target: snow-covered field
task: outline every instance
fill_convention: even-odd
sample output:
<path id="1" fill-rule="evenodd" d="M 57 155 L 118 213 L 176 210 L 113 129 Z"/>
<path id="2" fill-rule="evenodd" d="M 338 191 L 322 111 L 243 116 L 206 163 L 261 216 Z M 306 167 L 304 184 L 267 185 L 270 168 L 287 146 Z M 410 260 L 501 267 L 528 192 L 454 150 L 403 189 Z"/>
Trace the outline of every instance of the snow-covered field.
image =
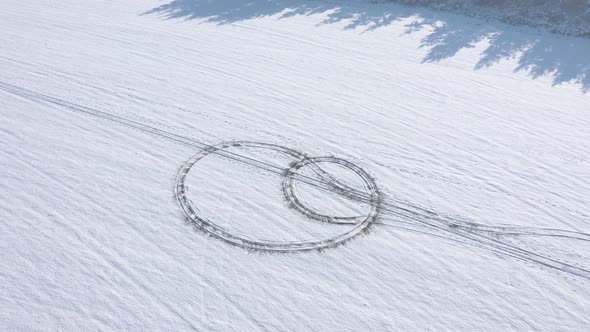
<path id="1" fill-rule="evenodd" d="M 519 330 L 586 331 L 590 322 L 590 39 L 567 37 L 415 7 L 357 1 L 115 0 L 2 0 L 0 14 L 0 330 L 103 330 L 424 331 L 428 330 L 479 331 Z"/>

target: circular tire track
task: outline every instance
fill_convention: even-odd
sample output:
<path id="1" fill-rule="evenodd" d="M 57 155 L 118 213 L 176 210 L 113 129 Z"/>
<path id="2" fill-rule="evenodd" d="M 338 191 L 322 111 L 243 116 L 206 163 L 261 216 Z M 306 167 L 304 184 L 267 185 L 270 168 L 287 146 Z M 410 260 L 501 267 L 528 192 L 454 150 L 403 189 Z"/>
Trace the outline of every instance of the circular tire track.
<path id="1" fill-rule="evenodd" d="M 336 246 L 345 242 L 368 230 L 377 217 L 379 210 L 379 191 L 374 181 L 364 170 L 349 161 L 332 157 L 315 157 L 311 158 L 298 151 L 278 145 L 258 142 L 240 141 L 235 141 L 212 146 L 195 155 L 182 166 L 177 175 L 175 189 L 175 195 L 183 211 L 193 226 L 227 243 L 251 250 L 271 252 L 289 252 L 313 250 Z M 202 159 L 211 154 L 223 154 L 225 150 L 232 147 L 246 147 L 272 150 L 289 156 L 295 159 L 294 163 L 283 171 L 282 189 L 286 199 L 294 209 L 311 219 L 327 222 L 352 225 L 347 230 L 328 238 L 302 241 L 270 241 L 247 238 L 242 235 L 234 234 L 208 218 L 200 214 L 198 208 L 187 195 L 186 179 L 193 166 Z M 302 177 L 296 172 L 305 166 L 311 166 L 320 177 L 326 188 L 323 188 L 344 196 L 352 200 L 358 200 L 366 204 L 367 200 L 359 199 L 359 195 L 369 195 L 368 203 L 370 207 L 369 212 L 364 217 L 341 217 L 322 214 L 305 205 L 297 196 L 294 188 L 295 180 Z M 360 193 L 338 182 L 317 165 L 323 163 L 335 163 L 356 173 L 362 181 L 365 187 L 365 193 Z M 252 158 L 244 157 L 247 163 L 262 163 Z"/>
<path id="2" fill-rule="evenodd" d="M 377 186 L 369 174 L 355 164 L 343 159 L 332 157 L 315 157 L 311 158 L 305 158 L 293 164 L 285 174 L 282 185 L 284 195 L 290 206 L 302 214 L 312 219 L 320 221 L 341 224 L 357 224 L 372 223 L 376 218 L 379 211 L 379 206 L 380 196 Z M 295 186 L 296 176 L 301 169 L 306 166 L 310 166 L 323 182 L 330 186 L 332 191 L 351 200 L 361 202 L 369 205 L 370 209 L 363 221 L 358 221 L 359 217 L 342 217 L 324 214 L 317 211 L 300 200 L 296 193 Z M 327 163 L 336 164 L 354 172 L 361 180 L 366 191 L 363 193 L 340 182 L 324 171 L 319 165 L 323 163 Z M 359 195 L 365 196 L 360 199 Z"/>

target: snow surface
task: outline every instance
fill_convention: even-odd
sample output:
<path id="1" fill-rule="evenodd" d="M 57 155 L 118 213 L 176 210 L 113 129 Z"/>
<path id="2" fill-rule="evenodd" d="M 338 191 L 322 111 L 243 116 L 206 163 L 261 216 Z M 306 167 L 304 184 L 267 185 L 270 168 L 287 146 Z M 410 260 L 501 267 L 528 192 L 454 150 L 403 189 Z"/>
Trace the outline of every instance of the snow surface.
<path id="1" fill-rule="evenodd" d="M 131 0 L 127 1 L 2 0 L 0 15 L 0 324 L 3 330 L 299 330 L 303 331 L 422 330 L 484 331 L 512 330 L 585 331 L 590 322 L 590 40 L 557 35 L 413 7 L 352 1 Z M 178 201 L 178 171 L 207 145 L 239 140 L 261 142 L 300 151 L 310 157 L 331 156 L 352 162 L 372 176 L 380 191 L 371 193 L 347 167 L 326 164 L 327 176 L 305 165 L 300 173 L 313 179 L 336 179 L 332 191 L 315 190 L 299 178 L 295 186 L 298 197 L 316 211 L 346 217 L 366 214 L 378 193 L 380 212 L 370 231 L 333 248 L 293 253 L 266 253 L 232 245 L 194 228 Z M 311 220 L 289 205 L 280 189 L 286 175 L 214 154 L 194 164 L 186 178 L 186 195 L 201 215 L 237 233 L 265 241 L 302 241 L 328 237 L 352 225 Z M 270 162 L 286 172 L 297 160 L 275 150 L 232 148 L 257 162 Z M 333 194 L 346 186 L 355 197 Z"/>

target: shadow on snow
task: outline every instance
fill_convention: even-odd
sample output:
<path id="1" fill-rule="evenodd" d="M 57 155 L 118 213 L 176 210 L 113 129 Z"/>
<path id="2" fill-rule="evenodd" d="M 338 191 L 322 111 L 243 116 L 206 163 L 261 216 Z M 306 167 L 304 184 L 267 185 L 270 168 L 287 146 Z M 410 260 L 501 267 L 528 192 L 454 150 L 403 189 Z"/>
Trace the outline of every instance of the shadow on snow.
<path id="1" fill-rule="evenodd" d="M 405 25 L 407 34 L 428 29 L 429 33 L 421 40 L 421 46 L 429 49 L 422 62 L 434 62 L 453 57 L 462 49 L 471 48 L 480 42 L 487 41 L 488 45 L 482 53 L 474 69 L 486 68 L 495 64 L 504 59 L 516 59 L 518 64 L 514 71 L 519 72 L 523 71 L 533 78 L 544 76 L 552 76 L 554 85 L 569 82 L 580 86 L 583 93 L 590 91 L 590 40 L 578 37 L 568 37 L 545 33 L 524 33 L 499 22 L 484 22 L 455 15 L 421 8 L 387 4 L 349 3 L 342 5 L 322 1 L 282 0 L 166 0 L 167 2 L 143 14 L 158 14 L 168 19 L 198 19 L 217 24 L 226 24 L 263 17 L 275 16 L 279 19 L 302 15 L 324 14 L 326 17 L 321 24 L 329 24 L 343 21 L 348 22 L 344 29 L 360 29 L 365 33 L 399 21 L 410 22 Z"/>

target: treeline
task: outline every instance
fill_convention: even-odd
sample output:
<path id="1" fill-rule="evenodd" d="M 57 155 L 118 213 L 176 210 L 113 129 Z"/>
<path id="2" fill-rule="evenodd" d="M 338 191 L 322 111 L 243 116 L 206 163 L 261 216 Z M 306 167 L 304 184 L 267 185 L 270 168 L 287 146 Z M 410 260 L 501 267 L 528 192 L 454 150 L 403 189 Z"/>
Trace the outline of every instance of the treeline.
<path id="1" fill-rule="evenodd" d="M 422 5 L 441 10 L 457 12 L 473 16 L 498 19 L 505 22 L 518 25 L 526 25 L 536 27 L 541 27 L 553 32 L 571 35 L 585 36 L 590 37 L 590 0 L 388 0 L 393 2 L 411 5 Z"/>

